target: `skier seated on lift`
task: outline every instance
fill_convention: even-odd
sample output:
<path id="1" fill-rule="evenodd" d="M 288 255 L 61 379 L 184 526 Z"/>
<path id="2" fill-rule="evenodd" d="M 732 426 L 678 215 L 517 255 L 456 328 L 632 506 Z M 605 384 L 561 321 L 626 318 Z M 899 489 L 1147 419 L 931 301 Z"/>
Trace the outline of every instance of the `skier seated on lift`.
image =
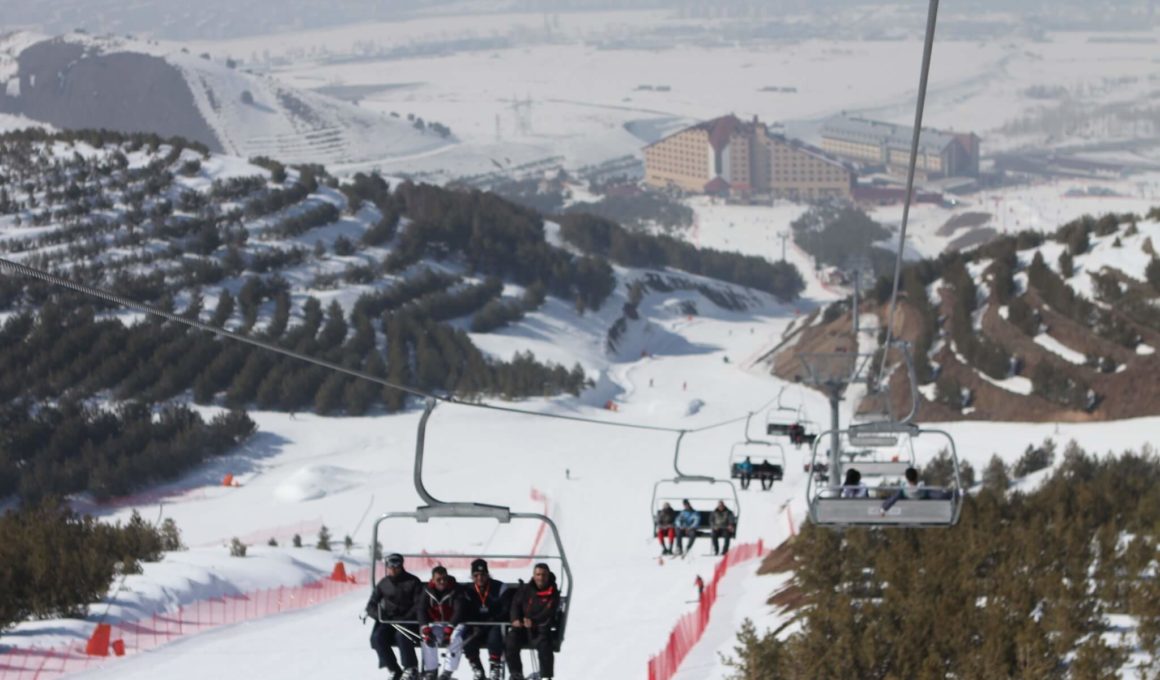
<path id="1" fill-rule="evenodd" d="M 767 460 L 764 460 L 756 466 L 756 471 L 761 483 L 762 490 L 768 490 L 772 489 L 775 479 L 775 466 Z"/>
<path id="2" fill-rule="evenodd" d="M 423 668 L 422 680 L 450 680 L 461 659 L 466 626 L 461 623 L 463 619 L 463 602 L 455 579 L 448 574 L 444 566 L 435 566 L 432 571 L 431 579 L 423 589 L 417 609 L 422 644 Z M 448 651 L 441 665 L 439 657 L 439 646 L 448 646 Z"/>
<path id="3" fill-rule="evenodd" d="M 546 563 L 539 563 L 535 565 L 531 582 L 521 586 L 514 596 L 509 614 L 511 625 L 507 635 L 505 652 L 511 680 L 524 680 L 521 650 L 526 645 L 530 645 L 537 655 L 541 680 L 550 680 L 554 674 L 554 627 L 560 603 L 560 593 L 554 576 Z"/>
<path id="4" fill-rule="evenodd" d="M 711 539 L 714 555 L 728 553 L 730 542 L 736 531 L 736 518 L 733 512 L 725 506 L 724 500 L 719 502 L 710 516 Z M 722 536 L 724 540 L 724 549 L 719 551 L 719 540 Z"/>
<path id="5" fill-rule="evenodd" d="M 804 426 L 798 423 L 792 423 L 787 429 L 787 434 L 790 440 L 794 445 L 799 447 L 805 440 L 805 430 Z"/>
<path id="6" fill-rule="evenodd" d="M 868 490 L 866 486 L 861 483 L 861 474 L 857 469 L 849 468 L 846 473 L 845 481 L 841 489 L 840 497 L 844 499 L 851 498 L 855 499 L 868 497 Z"/>
<path id="7" fill-rule="evenodd" d="M 682 502 L 683 508 L 676 518 L 677 540 L 676 554 L 680 555 L 690 551 L 697 535 L 697 531 L 700 525 L 701 518 L 699 512 L 693 509 L 689 501 L 686 499 Z M 689 540 L 687 546 L 683 546 L 683 540 L 687 536 Z"/>
<path id="8" fill-rule="evenodd" d="M 744 490 L 748 488 L 754 473 L 754 466 L 749 456 L 747 456 L 744 461 L 737 464 L 738 469 L 740 476 L 740 484 L 742 489 Z"/>
<path id="9" fill-rule="evenodd" d="M 378 582 L 366 606 L 366 613 L 375 620 L 370 641 L 379 658 L 379 668 L 389 668 L 391 680 L 416 680 L 418 663 L 415 652 L 414 638 L 415 632 L 412 626 L 397 624 L 382 623 L 382 621 L 407 621 L 415 619 L 417 606 L 423 585 L 419 578 L 405 570 L 403 557 L 395 552 L 385 558 L 386 576 Z M 398 646 L 402 668 L 391 649 L 392 645 Z"/>
<path id="10" fill-rule="evenodd" d="M 485 622 L 506 623 L 514 590 L 502 582 L 490 577 L 487 562 L 481 558 L 471 562 L 471 583 L 463 585 L 463 620 L 470 622 Z M 462 649 L 472 670 L 474 680 L 503 680 L 502 657 L 504 650 L 503 632 L 500 626 L 469 626 Z M 479 658 L 480 649 L 484 646 L 488 649 L 490 674 L 486 674 Z"/>
<path id="11" fill-rule="evenodd" d="M 675 539 L 675 522 L 677 517 L 677 513 L 668 502 L 664 502 L 662 508 L 658 511 L 656 516 L 657 536 L 661 546 L 663 555 L 672 555 Z M 665 539 L 667 535 L 668 543 L 666 546 Z"/>
<path id="12" fill-rule="evenodd" d="M 916 468 L 908 467 L 905 472 L 905 484 L 883 502 L 881 511 L 883 515 L 900 500 L 946 500 L 952 498 L 953 492 L 948 490 L 936 488 L 926 488 L 921 485 Z"/>

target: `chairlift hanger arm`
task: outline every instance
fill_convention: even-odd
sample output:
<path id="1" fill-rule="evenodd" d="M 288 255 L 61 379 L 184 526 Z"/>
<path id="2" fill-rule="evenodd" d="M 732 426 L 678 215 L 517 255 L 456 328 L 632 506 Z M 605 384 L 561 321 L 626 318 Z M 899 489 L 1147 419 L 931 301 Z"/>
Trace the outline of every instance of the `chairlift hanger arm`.
<path id="1" fill-rule="evenodd" d="M 924 41 L 923 61 L 920 70 L 919 87 L 915 111 L 915 118 L 907 174 L 906 191 L 901 222 L 887 325 L 886 345 L 888 348 L 894 334 L 895 312 L 900 283 L 908 222 L 913 193 L 914 181 L 926 93 L 937 19 L 939 0 L 929 0 L 928 15 Z M 885 366 L 885 353 L 880 368 Z"/>

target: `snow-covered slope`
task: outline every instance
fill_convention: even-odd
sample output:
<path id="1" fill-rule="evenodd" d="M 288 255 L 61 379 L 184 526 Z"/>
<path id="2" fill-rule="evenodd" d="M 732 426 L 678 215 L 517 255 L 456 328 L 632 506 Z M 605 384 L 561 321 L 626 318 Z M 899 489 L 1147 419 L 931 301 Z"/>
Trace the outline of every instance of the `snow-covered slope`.
<path id="1" fill-rule="evenodd" d="M 161 102 L 151 99 L 151 88 L 140 89 L 132 80 L 147 58 L 161 59 L 170 69 L 158 68 L 153 61 L 153 77 L 163 80 L 180 78 L 214 139 L 209 141 L 192 132 L 188 135 L 226 152 L 247 157 L 265 155 L 287 162 L 333 163 L 378 160 L 435 151 L 455 141 L 435 133 L 416 129 L 411 122 L 372 112 L 315 92 L 303 91 L 239 69 L 233 61 L 216 60 L 209 52 L 196 55 L 174 45 L 130 39 L 73 34 L 53 39 L 28 33 L 13 33 L 0 39 L 0 110 L 27 111 L 29 116 L 43 118 L 66 113 L 70 116 L 67 127 L 97 127 L 85 123 L 85 111 L 59 111 L 60 106 L 95 109 L 86 115 L 99 115 L 101 97 L 132 96 L 135 131 L 169 132 L 164 120 L 151 120 L 151 111 L 161 117 Z M 29 104 L 29 86 L 37 81 L 28 73 L 35 67 L 28 48 L 35 48 L 39 65 L 59 58 L 63 63 L 45 68 L 70 84 L 67 101 Z M 109 82 L 102 81 L 98 87 L 124 90 L 99 93 L 93 101 L 80 98 L 94 84 L 70 81 L 91 77 L 91 72 L 77 69 L 91 60 L 101 60 L 103 68 L 115 70 Z"/>
<path id="2" fill-rule="evenodd" d="M 519 510 L 539 510 L 527 493 L 532 486 L 547 494 L 577 579 L 568 639 L 558 660 L 559 678 L 644 678 L 647 657 L 662 647 L 675 618 L 692 607 L 694 576 L 710 576 L 714 562 L 703 542 L 687 560 L 658 560 L 648 515 L 653 483 L 671 475 L 673 436 L 568 423 L 443 406 L 433 414 L 428 442 L 427 486 L 436 498 L 508 504 Z M 216 559 L 215 572 L 248 588 L 287 580 L 281 566 L 257 576 L 239 571 L 222 542 L 235 534 L 257 542 L 297 524 L 322 519 L 337 537 L 349 533 L 357 540 L 355 562 L 365 551 L 371 515 L 418 506 L 409 478 L 417 411 L 398 416 L 336 419 L 257 413 L 262 436 L 213 471 L 240 470 L 241 488 L 193 487 L 166 497 L 166 514 L 176 518 L 191 546 L 208 546 L 170 556 L 129 583 L 135 591 L 150 582 L 176 586 L 174 565 Z M 119 661 L 83 677 L 150 678 L 242 678 L 251 676 L 380 678 L 366 640 L 369 630 L 357 621 L 365 593 L 357 593 L 313 609 L 222 629 Z M 692 428 L 743 412 L 774 396 L 782 383 L 720 361 L 723 353 L 741 356 L 761 342 L 761 335 L 785 326 L 789 317 L 772 313 L 763 317 L 661 321 L 659 325 L 701 348 L 701 352 L 656 355 L 622 364 L 626 393 L 617 414 L 566 404 L 532 403 L 532 408 L 580 413 L 606 419 Z M 1140 446 L 1140 434 L 1160 426 L 1157 418 L 1116 425 L 949 424 L 964 459 L 980 470 L 994 452 L 1013 462 L 1028 445 L 1049 436 L 1105 451 Z M 725 678 L 728 674 L 715 653 L 731 651 L 737 620 L 749 615 L 763 628 L 779 622 L 763 601 L 780 579 L 754 576 L 755 565 L 745 565 L 727 579 L 707 637 L 687 661 L 681 678 Z M 770 493 L 743 491 L 740 540 L 781 541 L 790 531 L 785 505 L 800 523 L 804 508 L 803 452 L 790 449 L 787 478 Z M 479 551 L 530 545 L 530 530 L 471 522 L 454 527 L 405 525 L 387 538 L 387 549 Z M 681 467 L 693 474 L 722 474 L 726 468 L 729 445 L 743 436 L 739 425 L 685 438 Z M 284 491 L 307 479 L 333 479 L 318 470 L 323 466 L 356 483 L 332 485 L 313 499 L 291 498 Z M 294 555 L 313 576 L 321 569 L 315 549 L 258 548 L 256 555 Z M 802 392 L 807 414 L 818 420 L 826 411 L 820 395 Z M 686 415 L 689 402 L 705 402 L 698 414 Z M 522 572 L 499 574 L 503 578 L 528 577 Z M 685 496 L 709 495 L 689 487 Z M 35 639 L 22 627 L 21 642 Z M 111 514 L 123 519 L 129 507 Z M 155 501 L 142 510 L 156 513 Z M 936 452 L 919 450 L 920 459 Z"/>

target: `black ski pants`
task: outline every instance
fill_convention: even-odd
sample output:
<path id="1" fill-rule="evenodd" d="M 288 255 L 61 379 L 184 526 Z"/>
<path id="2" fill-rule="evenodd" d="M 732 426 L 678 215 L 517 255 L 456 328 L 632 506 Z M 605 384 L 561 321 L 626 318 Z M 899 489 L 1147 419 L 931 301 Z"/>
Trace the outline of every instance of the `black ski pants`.
<path id="1" fill-rule="evenodd" d="M 506 643 L 506 657 L 510 674 L 514 677 L 523 677 L 522 659 L 520 653 L 522 648 L 529 644 L 537 653 L 541 677 L 548 678 L 554 676 L 554 662 L 553 641 L 551 631 L 537 628 L 530 632 L 526 628 L 512 628 L 508 631 Z"/>
<path id="2" fill-rule="evenodd" d="M 392 625 L 376 622 L 372 630 L 370 640 L 371 646 L 379 656 L 379 668 L 388 668 L 392 673 L 408 668 L 418 668 L 418 663 L 413 638 L 398 630 Z M 392 649 L 392 645 L 399 647 L 399 659 L 403 665 L 401 669 Z"/>
<path id="3" fill-rule="evenodd" d="M 469 628 L 464 644 L 464 655 L 473 667 L 479 665 L 479 653 L 482 648 L 486 647 L 491 658 L 498 659 L 503 655 L 505 646 L 501 626 L 478 626 Z"/>
<path id="4" fill-rule="evenodd" d="M 714 554 L 727 553 L 729 549 L 730 544 L 733 534 L 732 530 L 727 527 L 726 528 L 712 529 L 711 534 L 711 541 Z M 719 538 L 724 537 L 724 550 L 719 552 Z"/>

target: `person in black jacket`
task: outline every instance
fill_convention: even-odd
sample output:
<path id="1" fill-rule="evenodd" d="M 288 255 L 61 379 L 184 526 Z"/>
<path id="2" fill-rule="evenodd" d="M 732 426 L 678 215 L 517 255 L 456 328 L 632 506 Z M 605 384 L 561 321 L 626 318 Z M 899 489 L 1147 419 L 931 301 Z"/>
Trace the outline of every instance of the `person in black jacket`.
<path id="1" fill-rule="evenodd" d="M 386 623 L 382 621 L 412 621 L 416 615 L 416 605 L 422 586 L 420 579 L 404 569 L 402 555 L 395 553 L 385 557 L 386 576 L 378 582 L 366 606 L 366 613 L 375 620 L 370 639 L 371 647 L 377 652 L 379 659 L 379 668 L 389 668 L 392 680 L 416 680 L 418 665 L 411 631 L 404 625 Z M 396 660 L 391 645 L 398 646 L 402 668 Z"/>
<path id="2" fill-rule="evenodd" d="M 438 680 L 449 680 L 457 668 L 462 654 L 465 627 L 462 623 L 463 613 L 463 598 L 456 581 L 443 566 L 436 566 L 432 571 L 431 579 L 422 591 L 417 608 L 418 619 L 422 641 L 423 671 L 422 680 L 435 680 L 439 672 Z M 447 644 L 448 652 L 440 669 L 438 648 Z"/>
<path id="3" fill-rule="evenodd" d="M 560 594 L 555 577 L 546 563 L 537 563 L 534 569 L 532 581 L 521 586 L 514 596 L 510 612 L 511 627 L 507 636 L 505 652 L 511 680 L 524 680 L 520 651 L 526 645 L 530 645 L 538 655 L 541 680 L 551 680 L 554 668 L 554 629 L 560 604 Z"/>
<path id="4" fill-rule="evenodd" d="M 481 558 L 471 562 L 471 582 L 462 586 L 464 597 L 463 620 L 469 623 L 464 646 L 464 653 L 472 669 L 474 680 L 502 680 L 502 657 L 504 650 L 503 630 L 499 625 L 489 626 L 471 626 L 469 622 L 485 622 L 506 623 L 515 591 L 502 582 L 490 577 L 487 562 Z M 480 648 L 487 647 L 489 658 L 489 675 L 485 673 L 479 657 Z"/>

